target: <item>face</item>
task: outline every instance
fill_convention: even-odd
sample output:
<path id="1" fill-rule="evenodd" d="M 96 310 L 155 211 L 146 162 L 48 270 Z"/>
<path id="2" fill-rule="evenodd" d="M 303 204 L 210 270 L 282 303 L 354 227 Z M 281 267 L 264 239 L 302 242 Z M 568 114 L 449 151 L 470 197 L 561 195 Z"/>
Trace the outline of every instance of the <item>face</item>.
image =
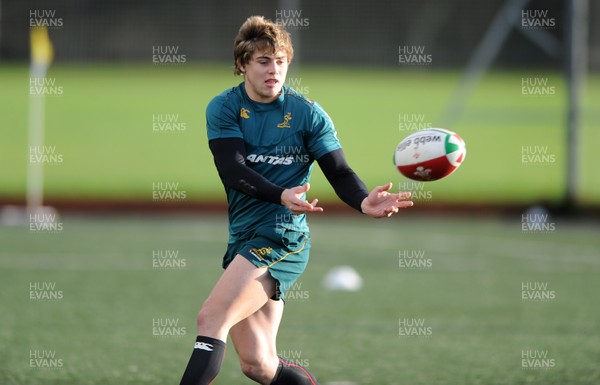
<path id="1" fill-rule="evenodd" d="M 288 61 L 286 55 L 282 50 L 274 53 L 262 52 L 255 52 L 247 64 L 240 66 L 241 70 L 244 76 L 246 91 L 249 97 L 256 102 L 267 103 L 274 101 L 279 96 L 286 77 L 288 66 Z"/>

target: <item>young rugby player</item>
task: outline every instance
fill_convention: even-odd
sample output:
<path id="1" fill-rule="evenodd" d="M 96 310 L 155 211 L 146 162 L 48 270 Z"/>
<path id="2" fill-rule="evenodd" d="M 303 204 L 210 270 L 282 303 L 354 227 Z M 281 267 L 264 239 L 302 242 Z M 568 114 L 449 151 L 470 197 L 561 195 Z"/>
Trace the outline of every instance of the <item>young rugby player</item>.
<path id="1" fill-rule="evenodd" d="M 224 357 L 227 337 L 230 336 L 240 361 L 241 369 L 246 376 L 262 385 L 314 385 L 318 383 L 307 369 L 277 357 L 276 338 L 283 311 L 285 294 L 304 270 L 309 259 L 310 237 L 305 214 L 324 211 L 316 199 L 306 201 L 312 167 L 315 160 L 340 198 L 351 207 L 374 218 L 389 217 L 401 208 L 412 206 L 409 193 L 390 193 L 391 183 L 369 191 L 347 163 L 332 122 L 321 106 L 283 85 L 294 53 L 290 38 L 284 27 L 254 15 L 247 19 L 240 28 L 234 44 L 235 73 L 243 76 L 244 82 L 216 96 L 209 104 L 206 113 L 209 146 L 228 199 L 229 239 L 223 262 L 225 270 L 199 311 L 197 322 L 198 335 L 192 354 L 181 381 L 181 385 L 208 385 L 216 378 Z"/>

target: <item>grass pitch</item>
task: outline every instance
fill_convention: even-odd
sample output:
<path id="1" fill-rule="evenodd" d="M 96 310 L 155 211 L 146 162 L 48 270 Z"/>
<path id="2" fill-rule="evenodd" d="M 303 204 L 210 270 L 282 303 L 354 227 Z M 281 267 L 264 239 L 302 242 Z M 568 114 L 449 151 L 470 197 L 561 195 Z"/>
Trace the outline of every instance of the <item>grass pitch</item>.
<path id="1" fill-rule="evenodd" d="M 291 290 L 278 340 L 280 354 L 310 367 L 322 384 L 346 380 L 358 384 L 486 384 L 599 384 L 600 322 L 599 298 L 600 248 L 599 223 L 577 223 L 552 219 L 553 229 L 546 232 L 523 232 L 520 218 L 498 219 L 402 216 L 387 220 L 374 220 L 360 216 L 336 217 L 325 213 L 309 217 L 314 242 L 308 269 Z M 62 231 L 38 232 L 25 227 L 1 228 L 0 235 L 0 326 L 0 384 L 178 384 L 195 340 L 195 314 L 218 276 L 226 239 L 226 216 L 118 216 L 90 217 L 67 215 L 61 219 Z M 364 277 L 364 287 L 358 292 L 325 291 L 320 283 L 332 266 L 351 265 Z M 251 384 L 240 372 L 231 345 L 216 385 Z M 410 260 L 426 261 L 415 265 Z"/>
<path id="2" fill-rule="evenodd" d="M 53 65 L 47 76 L 61 91 L 60 95 L 46 95 L 45 145 L 63 158 L 62 162 L 45 164 L 45 193 L 48 198 L 152 201 L 153 183 L 174 183 L 191 201 L 223 200 L 222 190 L 206 141 L 204 109 L 211 98 L 242 80 L 232 75 L 228 64 L 212 65 L 191 64 L 183 66 L 114 65 L 98 66 Z M 451 178 L 426 185 L 435 202 L 515 203 L 555 202 L 561 199 L 566 178 L 566 88 L 560 73 L 539 71 L 488 74 L 470 97 L 460 119 L 447 128 L 457 132 L 467 141 L 466 161 Z M 393 181 L 401 186 L 407 181 L 393 168 L 392 157 L 395 145 L 417 128 L 446 125 L 439 120 L 459 82 L 458 72 L 357 68 L 304 67 L 288 76 L 289 84 L 321 104 L 332 117 L 351 165 L 370 187 Z M 1 174 L 0 197 L 16 199 L 24 197 L 29 150 L 27 139 L 29 80 L 28 67 L 2 65 L 0 69 L 0 104 L 5 107 L 0 119 L 4 134 L 0 162 L 7 165 Z M 580 161 L 578 193 L 581 202 L 598 204 L 600 195 L 600 181 L 595 170 L 594 145 L 600 142 L 600 131 L 594 128 L 600 120 L 600 77 L 592 73 L 586 81 L 578 157 Z M 311 193 L 324 202 L 338 199 L 316 166 Z M 523 94 L 522 79 L 542 80 L 553 93 L 545 95 Z"/>

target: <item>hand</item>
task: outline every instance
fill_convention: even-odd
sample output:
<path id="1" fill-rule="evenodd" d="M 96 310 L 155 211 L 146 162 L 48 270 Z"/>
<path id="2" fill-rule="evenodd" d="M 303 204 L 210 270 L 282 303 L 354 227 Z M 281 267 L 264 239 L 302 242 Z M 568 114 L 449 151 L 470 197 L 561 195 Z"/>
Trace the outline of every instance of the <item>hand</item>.
<path id="1" fill-rule="evenodd" d="M 390 217 L 392 215 L 398 212 L 399 208 L 405 208 L 413 206 L 413 202 L 405 199 L 407 199 L 411 196 L 410 192 L 391 193 L 387 192 L 392 188 L 393 184 L 391 182 L 388 184 L 383 186 L 379 186 L 373 189 L 366 198 L 362 201 L 361 206 L 362 212 L 374 218 Z"/>
<path id="2" fill-rule="evenodd" d="M 286 207 L 294 214 L 300 214 L 308 212 L 323 212 L 323 207 L 317 207 L 318 199 L 314 199 L 311 203 L 301 198 L 302 195 L 307 192 L 310 188 L 310 184 L 306 183 L 305 185 L 299 186 L 284 190 L 281 195 L 281 204 Z"/>

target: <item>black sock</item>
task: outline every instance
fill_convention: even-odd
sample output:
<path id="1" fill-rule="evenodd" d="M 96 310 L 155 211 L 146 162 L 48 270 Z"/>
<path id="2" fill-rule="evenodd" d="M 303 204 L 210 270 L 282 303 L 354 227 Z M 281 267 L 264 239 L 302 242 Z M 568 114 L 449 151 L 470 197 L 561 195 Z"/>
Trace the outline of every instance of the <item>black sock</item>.
<path id="1" fill-rule="evenodd" d="M 219 372 L 224 358 L 226 344 L 223 341 L 209 337 L 202 336 L 198 336 L 193 351 L 182 378 L 180 385 L 209 385 L 215 379 Z"/>
<path id="2" fill-rule="evenodd" d="M 319 385 L 319 384 L 310 372 L 303 367 L 292 362 L 289 362 L 281 358 L 279 358 L 280 363 L 275 376 L 270 385 Z"/>

